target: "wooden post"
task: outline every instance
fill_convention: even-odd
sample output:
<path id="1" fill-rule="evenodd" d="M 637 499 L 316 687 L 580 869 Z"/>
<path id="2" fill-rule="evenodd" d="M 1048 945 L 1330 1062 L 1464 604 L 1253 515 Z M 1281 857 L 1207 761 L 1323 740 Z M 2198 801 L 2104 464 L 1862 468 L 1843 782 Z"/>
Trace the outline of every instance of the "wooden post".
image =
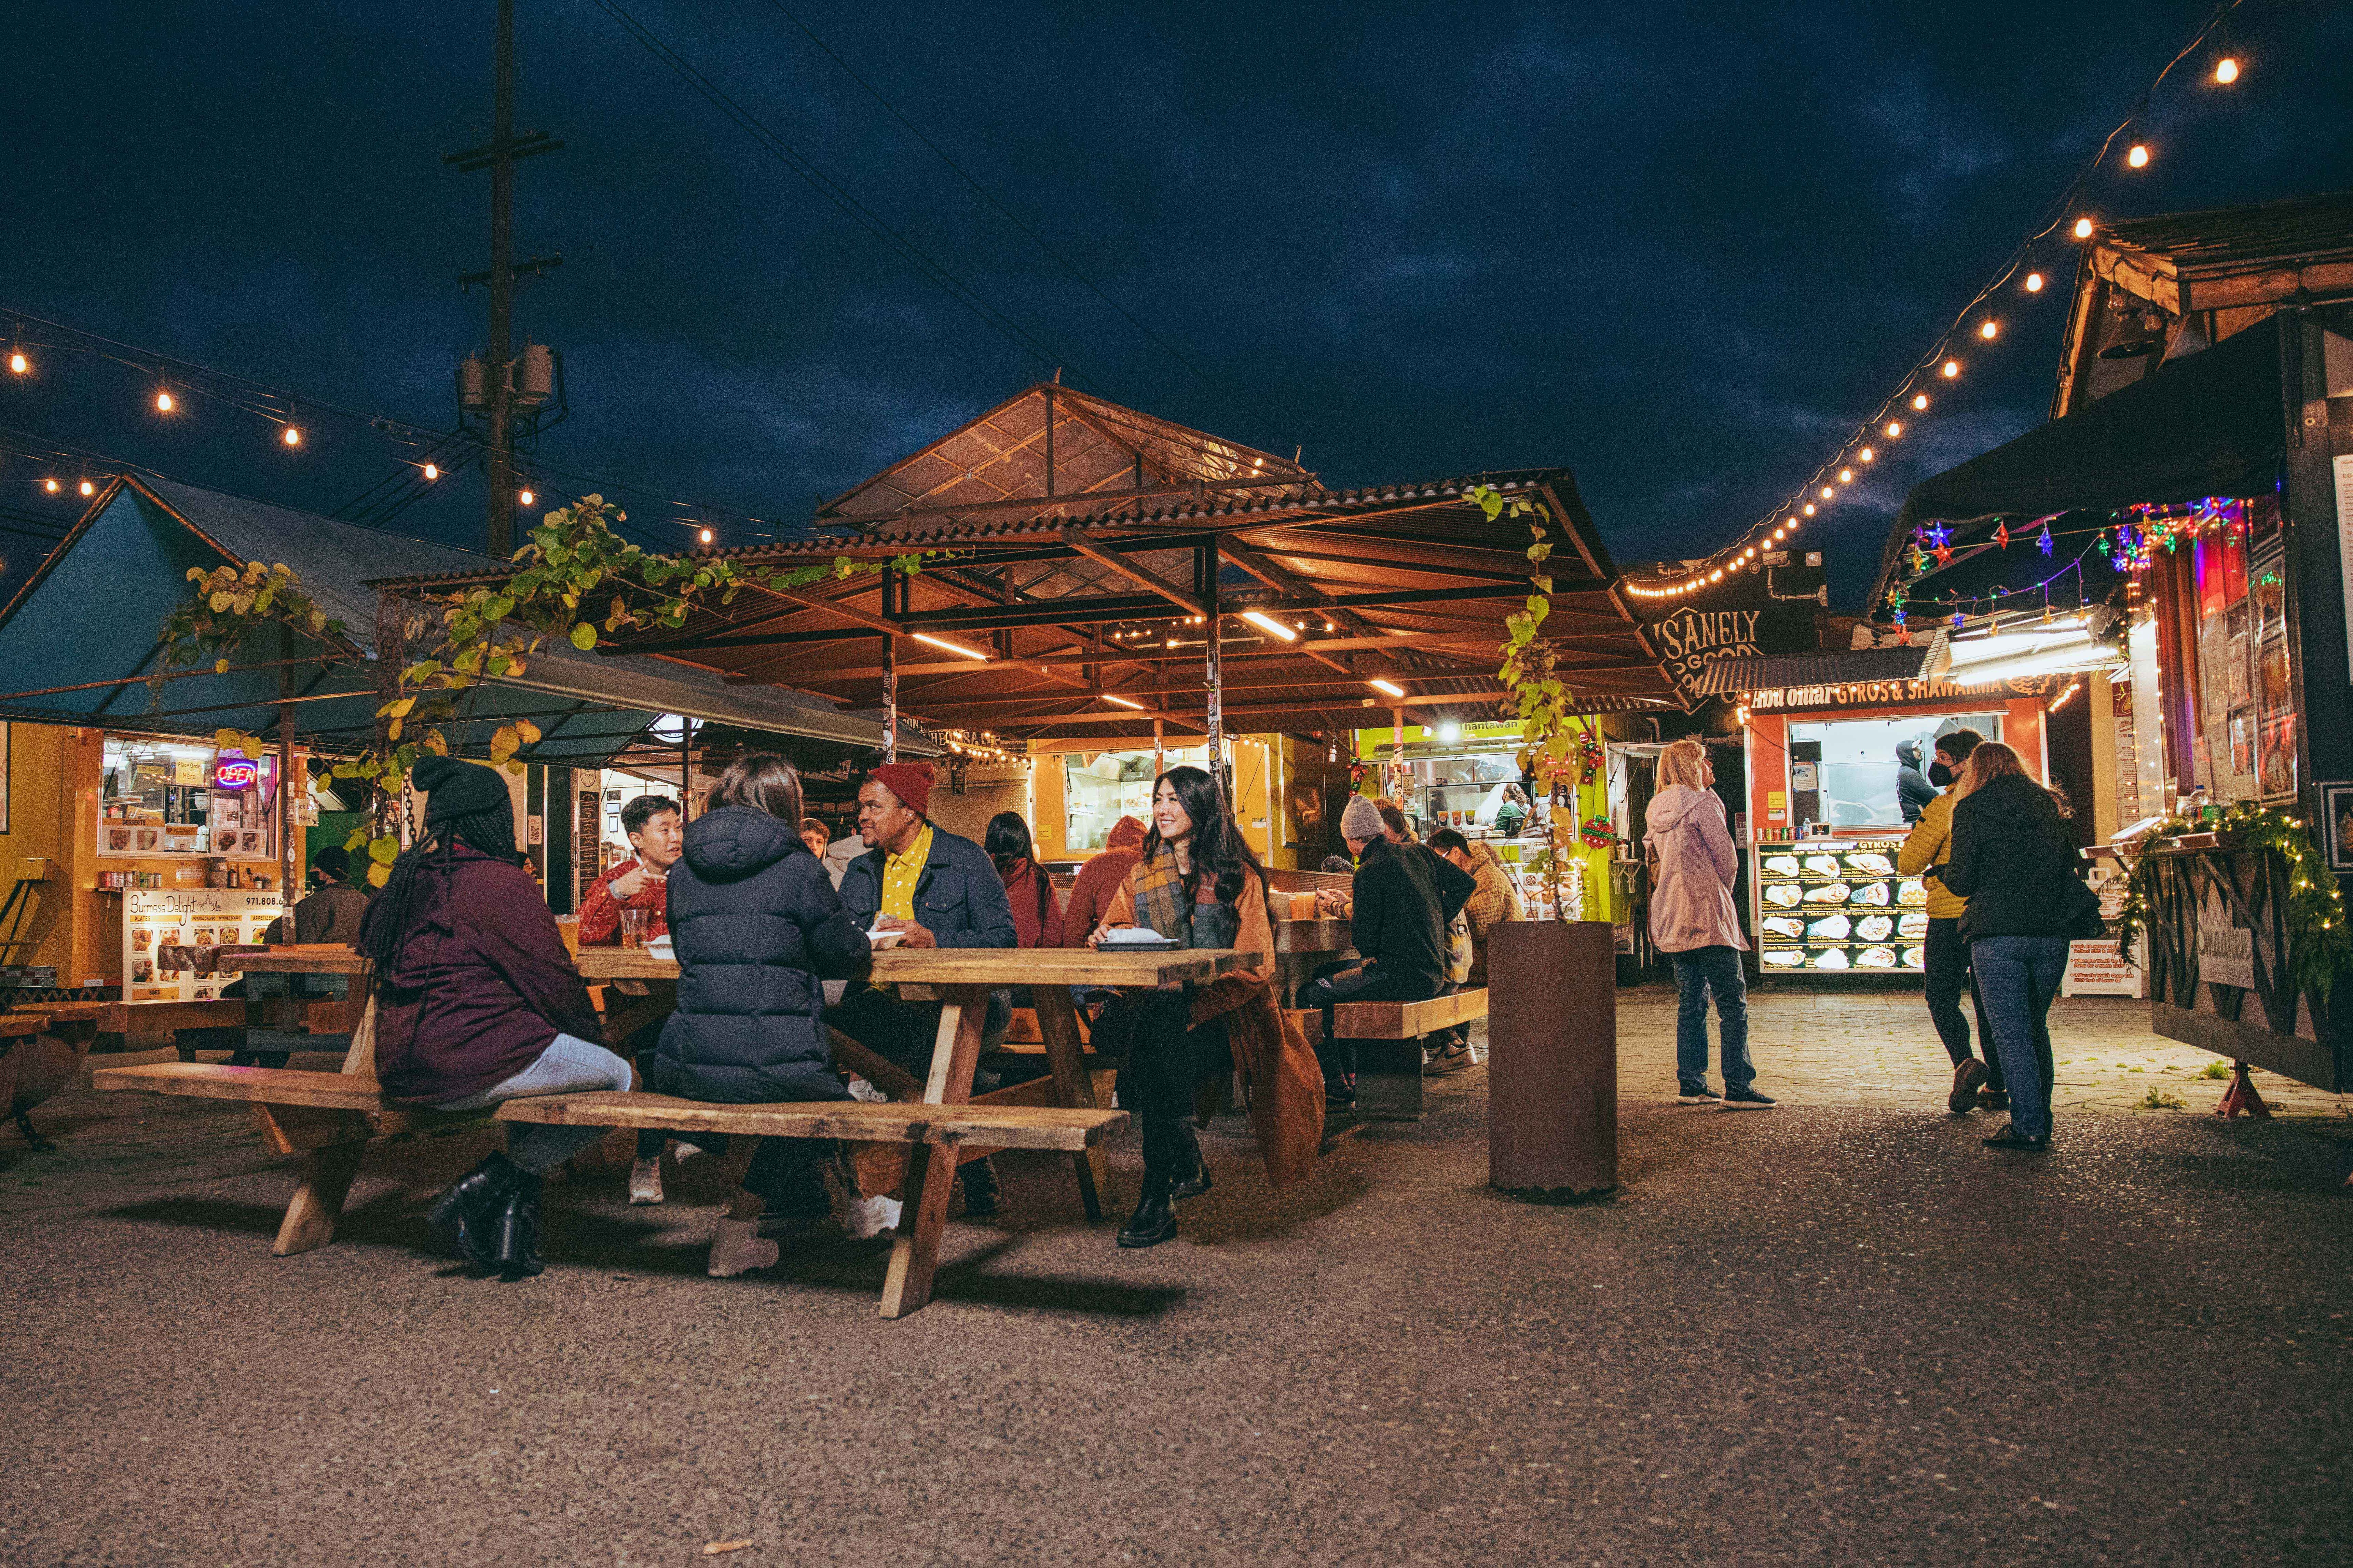
<path id="1" fill-rule="evenodd" d="M 1154 772 L 1155 778 L 1166 771 L 1164 721 L 1160 716 L 1155 715 L 1153 721 Z"/>
<path id="2" fill-rule="evenodd" d="M 294 847 L 294 792 L 296 787 L 294 742 L 294 706 L 284 699 L 293 696 L 293 634 L 291 626 L 281 623 L 280 630 L 280 657 L 287 661 L 280 668 L 280 703 L 278 710 L 279 745 L 279 826 L 280 873 L 281 937 L 289 943 L 298 941 L 293 926 L 292 908 L 301 889 L 297 873 L 298 860 Z"/>
<path id="3" fill-rule="evenodd" d="M 692 768 L 691 752 L 694 720 L 681 714 L 681 736 L 680 749 L 681 784 L 680 812 L 681 824 L 691 817 L 691 782 Z"/>
<path id="4" fill-rule="evenodd" d="M 898 720 L 898 661 L 895 634 L 886 633 L 883 650 L 882 700 L 883 758 L 885 763 L 895 763 Z M 892 583 L 896 574 L 886 566 L 882 581 L 882 595 L 885 617 L 892 613 Z"/>

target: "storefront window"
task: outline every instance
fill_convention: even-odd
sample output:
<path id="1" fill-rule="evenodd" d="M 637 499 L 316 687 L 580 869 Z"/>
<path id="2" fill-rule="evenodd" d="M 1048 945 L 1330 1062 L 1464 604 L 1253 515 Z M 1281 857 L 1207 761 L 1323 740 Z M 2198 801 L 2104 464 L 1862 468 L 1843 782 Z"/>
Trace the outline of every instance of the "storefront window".
<path id="1" fill-rule="evenodd" d="M 1132 816 L 1148 826 L 1151 823 L 1151 789 L 1155 774 L 1154 752 L 1143 750 L 1067 753 L 1060 758 L 1064 773 L 1064 852 L 1073 855 L 1104 848 L 1108 832 L 1122 816 Z M 1207 766 L 1207 748 L 1168 749 L 1161 753 L 1164 768 L 1180 765 Z"/>
<path id="2" fill-rule="evenodd" d="M 269 809 L 277 783 L 275 756 L 248 759 L 200 742 L 154 737 L 109 735 L 104 738 L 102 804 L 97 847 L 99 855 L 123 857 L 216 856 L 250 859 L 277 858 L 275 812 Z"/>
<path id="3" fill-rule="evenodd" d="M 1905 763 L 1898 760 L 1901 748 L 1925 775 L 1936 737 L 1967 727 L 1989 742 L 2001 739 L 2001 713 L 1992 712 L 1788 724 L 1788 734 L 1792 823 L 1824 823 L 1834 828 L 1895 827 L 1905 826 L 1898 776 Z"/>

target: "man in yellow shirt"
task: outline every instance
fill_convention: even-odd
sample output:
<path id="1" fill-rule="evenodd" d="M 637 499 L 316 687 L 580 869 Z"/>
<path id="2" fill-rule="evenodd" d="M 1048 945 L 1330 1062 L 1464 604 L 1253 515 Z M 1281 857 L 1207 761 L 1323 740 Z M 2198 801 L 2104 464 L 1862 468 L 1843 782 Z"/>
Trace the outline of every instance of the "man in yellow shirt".
<path id="1" fill-rule="evenodd" d="M 1928 921 L 1924 949 L 1926 1001 L 1935 1026 L 1955 1066 L 1947 1108 L 1957 1116 L 1980 1104 L 1989 1109 L 2006 1109 L 2008 1103 L 1998 1057 L 1970 965 L 1969 949 L 1957 929 L 1968 900 L 1947 890 L 1933 873 L 1949 861 L 1954 785 L 1964 764 L 1983 738 L 1966 727 L 1936 738 L 1929 776 L 1943 791 L 1923 806 L 1920 817 L 1898 852 L 1898 869 L 1905 877 L 1925 877 Z M 1968 989 L 1976 1013 L 1978 1037 L 1984 1060 L 1973 1054 L 1968 1023 L 1958 1004 L 1964 985 Z"/>

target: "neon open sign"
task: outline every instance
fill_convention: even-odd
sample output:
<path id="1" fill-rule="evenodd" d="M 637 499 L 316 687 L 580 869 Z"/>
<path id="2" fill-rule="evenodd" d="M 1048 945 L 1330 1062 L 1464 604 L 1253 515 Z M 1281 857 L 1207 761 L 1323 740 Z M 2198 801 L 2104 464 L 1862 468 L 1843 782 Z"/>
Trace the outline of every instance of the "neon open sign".
<path id="1" fill-rule="evenodd" d="M 213 788 L 219 790 L 231 791 L 247 790 L 256 787 L 259 782 L 259 766 L 258 763 L 239 757 L 222 757 L 216 761 L 213 776 Z"/>

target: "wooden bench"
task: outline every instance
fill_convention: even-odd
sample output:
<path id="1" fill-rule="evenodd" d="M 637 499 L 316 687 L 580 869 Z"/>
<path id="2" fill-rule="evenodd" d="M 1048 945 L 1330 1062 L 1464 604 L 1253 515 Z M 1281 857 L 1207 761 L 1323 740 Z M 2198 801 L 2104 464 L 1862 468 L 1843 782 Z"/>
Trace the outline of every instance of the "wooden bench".
<path id="1" fill-rule="evenodd" d="M 1339 1003 L 1334 1006 L 1334 1037 L 1358 1041 L 1357 1115 L 1369 1120 L 1419 1121 L 1423 1112 L 1422 1039 L 1428 1035 L 1487 1016 L 1487 990 L 1479 987 L 1419 1002 L 1378 1001 Z"/>
<path id="2" fill-rule="evenodd" d="M 301 1181 L 271 1250 L 280 1257 L 313 1249 L 329 1242 L 365 1145 L 373 1138 L 406 1136 L 483 1121 L 908 1143 L 921 1147 L 1029 1148 L 1079 1152 L 1096 1147 L 1129 1120 L 1126 1112 L 1047 1105 L 871 1103 L 852 1100 L 745 1105 L 715 1104 L 629 1090 L 513 1099 L 480 1110 L 445 1111 L 398 1107 L 386 1101 L 374 1078 L 364 1073 L 160 1063 L 99 1069 L 92 1083 L 100 1090 L 138 1090 L 252 1103 L 261 1118 L 266 1140 L 276 1152 L 302 1154 Z M 945 1198 L 925 1205 L 912 1189 L 903 1215 L 913 1223 L 898 1237 L 885 1284 L 884 1316 L 898 1316 L 923 1305 L 944 1220 Z M 920 1269 L 920 1291 L 911 1289 L 910 1269 Z"/>
<path id="3" fill-rule="evenodd" d="M 90 1003 L 47 1003 L 0 1015 L 0 1116 L 13 1119 L 29 1148 L 45 1152 L 55 1147 L 36 1129 L 29 1113 L 73 1078 L 93 1044 L 100 1005 Z"/>

